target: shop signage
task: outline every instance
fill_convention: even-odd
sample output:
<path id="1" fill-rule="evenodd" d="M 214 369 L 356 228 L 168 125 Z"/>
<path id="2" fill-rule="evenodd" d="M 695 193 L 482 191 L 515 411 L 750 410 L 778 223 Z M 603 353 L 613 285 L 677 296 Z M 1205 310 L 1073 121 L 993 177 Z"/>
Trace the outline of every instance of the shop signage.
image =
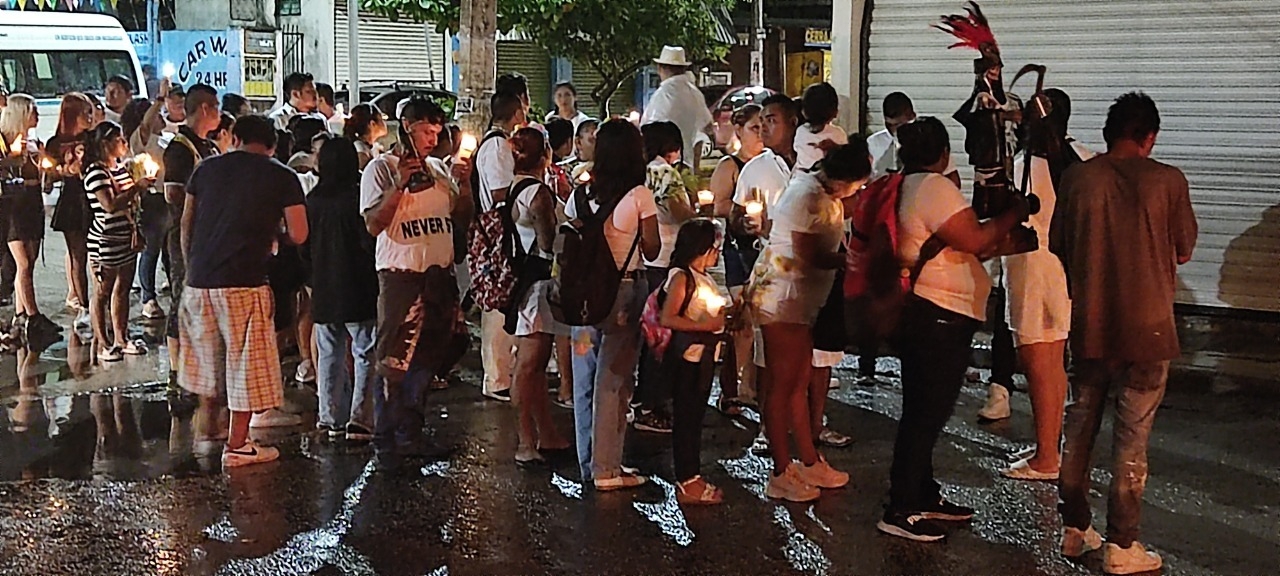
<path id="1" fill-rule="evenodd" d="M 806 28 L 805 33 L 805 46 L 827 49 L 831 48 L 831 33 L 830 29 L 811 28 Z"/>

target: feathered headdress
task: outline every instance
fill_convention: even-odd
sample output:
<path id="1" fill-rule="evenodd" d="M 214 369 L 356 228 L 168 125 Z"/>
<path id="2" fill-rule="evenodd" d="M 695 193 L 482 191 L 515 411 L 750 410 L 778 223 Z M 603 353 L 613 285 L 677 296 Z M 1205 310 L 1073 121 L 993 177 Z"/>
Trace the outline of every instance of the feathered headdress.
<path id="1" fill-rule="evenodd" d="M 965 6 L 966 14 L 962 15 L 943 15 L 940 22 L 932 26 L 955 37 L 959 41 L 948 48 L 968 48 L 978 51 L 981 55 L 978 65 L 986 67 L 1002 65 L 999 48 L 988 21 L 976 2 L 971 1 Z"/>

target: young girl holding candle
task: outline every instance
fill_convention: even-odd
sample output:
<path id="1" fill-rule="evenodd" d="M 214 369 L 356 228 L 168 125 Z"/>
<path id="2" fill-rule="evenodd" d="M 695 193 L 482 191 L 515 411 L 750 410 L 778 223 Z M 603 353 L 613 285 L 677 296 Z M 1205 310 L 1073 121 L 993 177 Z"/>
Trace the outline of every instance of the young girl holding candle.
<path id="1" fill-rule="evenodd" d="M 699 473 L 702 420 L 707 407 L 718 349 L 722 341 L 729 310 L 728 297 L 706 271 L 718 263 L 723 237 L 720 227 L 711 219 L 697 218 L 680 226 L 670 263 L 671 267 L 662 289 L 661 325 L 672 330 L 672 338 L 663 355 L 662 368 L 664 377 L 673 387 L 673 411 L 672 432 L 675 475 L 678 484 L 677 501 L 686 504 L 719 504 L 723 497 L 720 489 L 705 481 Z"/>

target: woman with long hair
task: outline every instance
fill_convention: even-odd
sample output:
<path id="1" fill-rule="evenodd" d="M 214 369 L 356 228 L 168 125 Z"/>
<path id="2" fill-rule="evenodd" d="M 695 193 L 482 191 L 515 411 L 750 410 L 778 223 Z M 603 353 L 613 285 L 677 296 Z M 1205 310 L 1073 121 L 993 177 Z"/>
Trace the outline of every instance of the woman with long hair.
<path id="1" fill-rule="evenodd" d="M 764 151 L 762 107 L 755 104 L 746 104 L 733 111 L 731 120 L 734 130 L 735 151 L 721 159 L 712 174 L 709 187 L 713 194 L 715 217 L 726 220 L 729 232 L 723 246 L 725 282 L 733 299 L 739 301 L 759 251 L 755 247 L 756 237 L 734 231 L 733 199 L 741 172 L 746 163 Z M 752 363 L 753 329 L 748 322 L 733 334 L 732 358 L 733 364 L 722 369 L 720 409 L 729 414 L 739 414 L 743 405 L 755 400 L 756 369 Z M 746 395 L 740 386 L 746 387 Z"/>
<path id="2" fill-rule="evenodd" d="M 843 200 L 851 196 L 871 174 L 870 158 L 864 140 L 855 139 L 853 143 L 833 148 L 813 171 L 796 173 L 770 213 L 773 220 L 769 243 L 753 270 L 747 297 L 754 323 L 761 329 L 769 391 L 763 414 L 774 469 L 765 492 L 768 497 L 800 502 L 819 498 L 819 488 L 840 488 L 848 482 L 848 475 L 830 467 L 816 449 L 813 423 L 816 416 L 810 403 L 814 341 L 813 326 L 832 289 L 837 269 L 845 266 L 845 258 L 839 250 L 844 236 Z M 794 439 L 800 462 L 793 462 L 789 446 Z"/>
<path id="3" fill-rule="evenodd" d="M 51 220 L 51 227 L 63 234 L 67 250 L 65 261 L 68 290 L 67 304 L 77 313 L 74 324 L 77 328 L 89 326 L 89 291 L 87 269 L 88 252 L 86 242 L 91 217 L 83 182 L 83 160 L 87 133 L 95 124 L 96 109 L 93 103 L 85 94 L 72 92 L 64 95 L 59 112 L 59 117 L 55 135 L 46 146 L 46 153 L 57 164 L 59 193 Z"/>
<path id="4" fill-rule="evenodd" d="M 591 117 L 579 109 L 577 99 L 578 95 L 576 87 L 570 82 L 558 82 L 553 91 L 553 110 L 547 114 L 544 121 L 549 121 L 554 118 L 560 118 L 571 122 L 575 131 L 582 122 Z"/>
<path id="5" fill-rule="evenodd" d="M 375 239 L 367 232 L 359 207 L 361 173 L 355 147 L 351 141 L 339 138 L 327 141 L 320 148 L 317 161 L 319 182 L 306 199 L 310 234 L 308 245 L 313 272 L 312 312 L 315 325 L 316 358 L 319 399 L 318 427 L 332 437 L 344 436 L 349 441 L 371 440 L 375 424 L 373 407 L 376 379 L 375 327 L 377 315 L 378 279 L 374 261 Z M 348 338 L 355 378 L 349 373 L 347 361 Z"/>
<path id="6" fill-rule="evenodd" d="M 388 129 L 384 115 L 374 104 L 365 103 L 354 106 L 344 124 L 342 136 L 352 141 L 355 145 L 359 160 L 359 166 L 362 170 L 377 153 L 377 142 L 388 134 Z"/>
<path id="7" fill-rule="evenodd" d="M 120 160 L 130 152 L 122 127 L 112 122 L 103 122 L 88 134 L 83 162 L 85 166 L 84 186 L 93 218 L 88 235 L 88 260 L 95 282 L 94 293 L 90 308 L 95 340 L 99 347 L 98 360 L 107 362 L 120 361 L 124 354 L 141 355 L 146 353 L 146 347 L 128 340 L 129 296 L 138 256 L 136 214 L 139 197 L 153 184 L 154 174 L 140 174 L 136 181 L 128 165 Z M 108 315 L 112 338 L 108 344 Z"/>
<path id="8" fill-rule="evenodd" d="M 43 187 L 49 180 L 40 164 L 42 148 L 39 142 L 29 139 L 29 133 L 38 126 L 39 116 L 34 99 L 27 94 L 12 94 L 0 115 L 0 147 L 4 147 L 3 166 L 9 182 L 5 187 L 5 215 L 8 231 L 5 239 L 16 265 L 15 292 L 16 323 L 27 332 L 27 342 L 35 347 L 47 344 L 61 329 L 38 310 L 34 284 L 34 262 L 40 253 L 40 246 L 44 236 Z"/>
<path id="9" fill-rule="evenodd" d="M 595 326 L 572 328 L 573 351 L 574 409 L 579 463 L 583 480 L 592 479 L 597 490 L 614 490 L 640 486 L 646 479 L 622 470 L 622 452 L 626 426 L 626 415 L 634 384 L 634 371 L 640 351 L 640 315 L 649 292 L 641 257 L 656 258 L 661 248 L 656 206 L 652 193 L 645 185 L 647 162 L 644 155 L 644 141 L 638 128 L 620 118 L 603 123 L 596 134 L 597 160 L 592 171 L 591 183 L 574 191 L 567 202 L 566 215 L 571 219 L 579 219 L 577 196 L 582 193 L 585 207 L 595 213 L 603 207 L 613 207 L 603 229 L 613 258 L 612 270 L 599 270 L 601 274 L 623 274 L 612 312 L 606 320 Z"/>
<path id="10" fill-rule="evenodd" d="M 553 337 L 569 334 L 568 328 L 553 319 L 547 296 L 550 286 L 556 223 L 556 201 L 550 188 L 541 180 L 550 162 L 550 150 L 542 131 L 534 128 L 524 128 L 515 132 L 509 140 L 513 152 L 515 175 L 510 194 L 516 199 L 511 207 L 519 254 L 514 308 L 507 312 L 507 326 L 516 338 L 516 351 L 512 398 L 519 415 L 519 444 L 515 457 L 517 465 L 523 466 L 543 462 L 541 452 L 567 449 L 569 445 L 556 429 L 550 415 L 546 372 L 551 357 Z"/>

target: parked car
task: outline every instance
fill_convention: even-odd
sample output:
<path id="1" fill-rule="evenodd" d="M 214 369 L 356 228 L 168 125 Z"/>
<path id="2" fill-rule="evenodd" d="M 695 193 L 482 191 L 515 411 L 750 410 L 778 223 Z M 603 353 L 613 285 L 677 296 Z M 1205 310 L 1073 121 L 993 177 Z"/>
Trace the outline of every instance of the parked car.
<path id="1" fill-rule="evenodd" d="M 376 81 L 363 83 L 360 88 L 360 103 L 371 103 L 384 113 L 389 131 L 388 137 L 384 139 L 383 144 L 388 147 L 395 142 L 399 123 L 396 113 L 397 104 L 402 100 L 411 96 L 420 95 L 425 96 L 440 105 L 447 118 L 455 118 L 458 95 L 430 84 L 392 81 Z M 348 90 L 345 86 L 335 92 L 335 104 L 340 105 L 345 110 L 350 110 Z"/>

